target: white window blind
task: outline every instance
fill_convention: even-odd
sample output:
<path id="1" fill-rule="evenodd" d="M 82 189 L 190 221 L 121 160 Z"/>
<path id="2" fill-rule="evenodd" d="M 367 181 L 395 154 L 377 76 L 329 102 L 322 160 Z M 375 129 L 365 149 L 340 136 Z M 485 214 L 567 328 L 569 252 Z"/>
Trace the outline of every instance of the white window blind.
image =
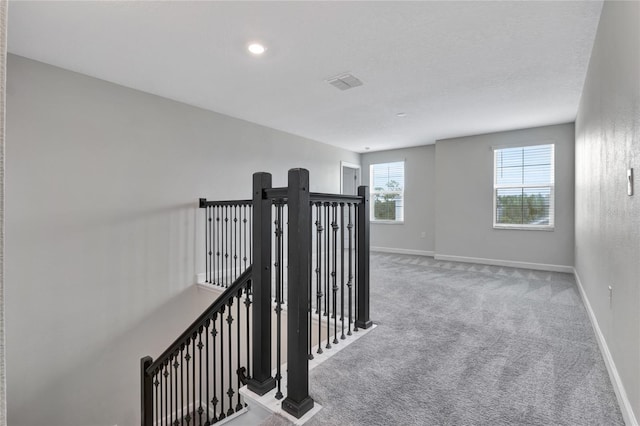
<path id="1" fill-rule="evenodd" d="M 501 228 L 511 228 L 552 229 L 554 225 L 554 144 L 541 145 L 496 149 L 494 151 L 494 227 Z"/>
<path id="2" fill-rule="evenodd" d="M 376 221 L 401 222 L 404 220 L 404 190 L 405 184 L 404 165 L 404 161 L 387 163 L 375 164 L 370 166 L 371 197 L 370 197 L 372 209 L 371 214 L 371 220 Z"/>

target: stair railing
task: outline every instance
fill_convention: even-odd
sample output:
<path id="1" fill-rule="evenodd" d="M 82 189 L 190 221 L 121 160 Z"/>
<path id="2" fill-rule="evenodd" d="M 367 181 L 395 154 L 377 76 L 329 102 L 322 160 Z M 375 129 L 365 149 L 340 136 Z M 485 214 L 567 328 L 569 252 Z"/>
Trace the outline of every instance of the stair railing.
<path id="1" fill-rule="evenodd" d="M 205 251 L 205 273 L 204 282 L 219 287 L 227 287 L 237 279 L 240 274 L 252 264 L 252 231 L 253 209 L 252 200 L 211 201 L 201 198 L 198 206 L 205 211 L 205 225 L 204 229 Z"/>
<path id="2" fill-rule="evenodd" d="M 254 173 L 252 200 L 228 201 L 209 201 L 201 198 L 199 205 L 205 212 L 205 283 L 227 289 L 155 362 L 148 356 L 141 360 L 142 426 L 210 425 L 242 409 L 245 405 L 237 390 L 244 382 L 252 392 L 262 395 L 276 388 L 275 398 L 283 399 L 281 408 L 299 419 L 315 404 L 309 393 L 309 360 L 338 344 L 356 331 L 371 327 L 369 303 L 369 195 L 367 186 L 358 187 L 358 196 L 309 192 L 309 172 L 304 169 L 290 169 L 288 175 L 288 187 L 273 188 L 270 173 Z M 284 354 L 287 362 L 286 398 L 282 388 L 282 365 Z M 287 344 L 286 355 L 281 351 L 285 329 Z M 275 318 L 276 340 L 272 339 L 272 322 Z M 285 309 L 287 318 L 284 330 L 282 314 Z M 271 358 L 275 349 L 276 359 Z"/>
<path id="3" fill-rule="evenodd" d="M 234 283 L 227 288 L 155 361 L 148 356 L 141 359 L 141 410 L 143 426 L 160 425 L 166 426 L 183 425 L 210 425 L 243 409 L 244 404 L 238 391 L 244 384 L 249 373 L 250 362 L 248 349 L 251 333 L 249 319 L 251 315 L 252 270 L 250 265 Z"/>
<path id="4" fill-rule="evenodd" d="M 369 188 L 361 185 L 356 196 L 336 194 L 314 193 L 309 191 L 309 172 L 304 169 L 291 169 L 288 174 L 288 187 L 272 188 L 270 173 L 254 173 L 253 201 L 254 213 L 254 302 L 257 306 L 262 300 L 264 311 L 253 316 L 253 375 L 248 384 L 249 390 L 261 395 L 277 387 L 275 397 L 279 399 L 284 396 L 281 389 L 282 373 L 282 310 L 287 310 L 286 336 L 287 342 L 287 390 L 281 408 L 299 419 L 313 407 L 313 400 L 309 395 L 308 370 L 309 360 L 338 344 L 354 331 L 371 327 L 369 304 Z M 276 346 L 276 363 L 275 378 L 272 374 L 271 348 L 272 344 L 272 308 L 275 312 Z M 275 310 L 272 305 L 273 297 L 272 288 L 275 295 Z"/>

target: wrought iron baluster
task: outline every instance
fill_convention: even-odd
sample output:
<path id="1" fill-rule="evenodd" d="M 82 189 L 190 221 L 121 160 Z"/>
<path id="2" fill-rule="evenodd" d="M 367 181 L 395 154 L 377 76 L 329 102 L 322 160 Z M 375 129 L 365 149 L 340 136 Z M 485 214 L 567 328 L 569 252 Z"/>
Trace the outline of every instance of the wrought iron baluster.
<path id="1" fill-rule="evenodd" d="M 231 240 L 230 244 L 231 248 L 230 252 L 230 256 L 231 272 L 229 280 L 230 284 L 234 282 L 236 278 L 236 252 L 237 248 L 236 241 L 237 233 L 236 224 L 237 224 L 235 215 L 236 211 L 236 206 L 230 206 L 229 209 L 231 213 L 230 225 L 231 229 Z"/>
<path id="2" fill-rule="evenodd" d="M 197 333 L 194 333 L 192 337 L 192 360 L 193 358 L 192 367 L 192 398 L 191 409 L 188 411 L 195 426 L 196 420 L 195 416 L 197 412 L 196 407 L 196 347 L 196 341 Z"/>
<path id="3" fill-rule="evenodd" d="M 275 249 L 276 253 L 275 272 L 275 291 L 276 333 L 277 337 L 276 344 L 276 374 L 275 378 L 277 386 L 276 399 L 282 399 L 283 395 L 281 391 L 281 331 L 282 277 L 282 205 L 277 203 L 276 208 L 275 233 Z"/>
<path id="4" fill-rule="evenodd" d="M 238 223 L 238 219 L 236 215 L 236 206 L 232 206 L 234 207 L 229 207 L 229 210 L 232 210 L 233 222 L 231 225 L 231 253 L 233 256 L 233 260 L 232 278 L 229 280 L 232 284 L 236 279 L 236 261 L 238 258 L 237 254 L 238 246 L 236 239 L 238 238 L 238 229 L 237 227 Z"/>
<path id="5" fill-rule="evenodd" d="M 186 403 L 187 413 L 185 417 L 183 414 L 183 421 L 186 421 L 187 425 L 189 425 L 191 420 L 189 406 L 189 392 L 190 388 L 189 383 L 189 364 L 191 357 L 189 352 L 189 348 L 190 340 L 187 340 L 185 347 L 186 351 L 184 358 L 184 362 L 186 370 Z M 182 391 L 184 394 L 184 387 Z M 184 410 L 184 404 L 183 407 Z"/>
<path id="6" fill-rule="evenodd" d="M 164 419 L 163 425 L 167 426 L 169 418 L 169 404 L 170 400 L 169 395 L 169 388 L 168 383 L 169 379 L 168 378 L 169 374 L 167 366 L 168 362 L 166 360 L 162 367 L 164 371 L 162 373 L 164 380 L 164 388 L 165 386 L 164 395 L 165 400 L 164 407 Z"/>
<path id="7" fill-rule="evenodd" d="M 348 290 L 348 330 L 347 335 L 352 335 L 351 329 L 352 317 L 352 287 L 353 283 L 352 281 L 353 277 L 352 272 L 353 249 L 352 244 L 352 232 L 353 228 L 352 217 L 352 204 L 349 204 L 348 209 L 348 226 L 347 224 L 348 232 L 348 280 L 347 284 Z M 355 205 L 354 208 L 355 211 Z"/>
<path id="8" fill-rule="evenodd" d="M 223 287 L 225 286 L 225 239 L 226 235 L 224 218 L 225 206 L 219 206 L 220 214 L 220 234 L 219 238 L 220 264 L 220 276 L 219 285 Z"/>
<path id="9" fill-rule="evenodd" d="M 358 311 L 358 282 L 359 278 L 358 274 L 359 266 L 359 253 L 361 249 L 359 246 L 359 242 L 358 233 L 360 232 L 359 227 L 358 220 L 354 220 L 355 226 L 355 234 L 356 242 L 355 240 L 354 267 L 354 315 L 357 319 Z M 360 205 L 356 205 L 355 212 L 355 216 L 357 219 L 359 209 L 363 207 Z M 354 319 L 354 324 L 353 331 L 357 333 L 358 329 L 357 323 Z"/>
<path id="10" fill-rule="evenodd" d="M 175 417 L 172 412 L 172 418 L 175 418 L 175 425 L 179 424 L 178 415 L 179 406 L 178 401 L 178 367 L 180 367 L 180 363 L 177 361 L 180 352 L 176 351 L 173 364 L 174 370 L 174 391 L 175 407 L 174 405 L 175 413 Z"/>
<path id="11" fill-rule="evenodd" d="M 201 326 L 198 330 L 198 370 L 200 374 L 200 379 L 198 383 L 198 425 L 202 425 L 202 413 L 204 413 L 204 408 L 202 408 L 202 383 L 203 379 L 209 382 L 209 370 L 207 369 L 206 375 L 202 375 L 202 349 L 204 346 L 202 343 L 202 332 L 205 328 Z"/>
<path id="12" fill-rule="evenodd" d="M 345 288 L 344 290 L 345 282 L 344 278 L 345 276 L 345 236 L 344 231 L 345 227 L 344 220 L 344 215 L 345 211 L 344 209 L 345 203 L 340 203 L 340 218 L 341 224 L 340 229 L 341 251 L 341 259 L 340 263 L 341 267 L 340 269 L 341 273 L 341 298 L 341 308 L 340 312 L 341 318 L 341 338 L 343 341 L 346 337 L 345 335 L 344 318 L 344 308 Z"/>
<path id="13" fill-rule="evenodd" d="M 218 421 L 217 410 L 217 405 L 218 401 L 217 394 L 217 379 L 216 360 L 217 356 L 216 351 L 217 326 L 217 318 L 218 314 L 214 313 L 211 321 L 212 327 L 211 333 L 212 337 L 212 364 L 213 376 L 212 380 L 213 384 L 213 396 L 211 400 L 211 404 L 213 405 L 213 420 L 209 423 L 214 423 Z"/>
<path id="14" fill-rule="evenodd" d="M 166 425 L 170 426 L 172 421 L 171 414 L 173 410 L 173 391 L 171 369 L 171 356 L 166 361 L 164 365 L 165 370 L 163 374 L 165 379 L 165 400 L 166 398 L 165 407 L 165 413 Z"/>
<path id="15" fill-rule="evenodd" d="M 330 260 L 329 245 L 330 232 L 329 223 L 329 203 L 324 203 L 324 215 L 325 225 L 324 227 L 326 231 L 324 244 L 325 258 L 324 278 L 325 286 L 324 292 L 325 296 L 324 303 L 324 316 L 328 316 L 329 307 L 328 306 L 330 300 L 329 287 L 329 258 Z"/>
<path id="16" fill-rule="evenodd" d="M 210 275 L 211 273 L 211 264 L 212 250 L 210 249 L 211 239 L 210 241 L 211 229 L 211 209 L 213 208 L 209 206 L 205 208 L 205 282 L 210 283 L 211 281 Z"/>
<path id="17" fill-rule="evenodd" d="M 229 225 L 229 237 L 228 241 L 229 251 L 229 256 L 228 261 L 229 265 L 228 282 L 227 288 L 234 280 L 234 268 L 233 264 L 234 244 L 234 234 L 233 211 L 233 206 L 228 206 L 229 218 L 228 227 Z"/>
<path id="18" fill-rule="evenodd" d="M 313 311 L 312 307 L 313 295 L 312 291 L 313 285 L 313 276 L 310 272 L 308 285 L 309 287 L 308 292 L 309 296 L 308 307 L 309 316 L 308 321 L 309 325 L 308 338 L 308 359 L 310 360 L 314 359 L 312 352 L 312 343 Z M 311 264 L 311 268 L 313 268 L 313 251 L 314 241 L 313 243 L 314 235 L 313 228 L 314 220 L 313 222 L 314 211 L 313 207 L 315 203 L 311 202 L 310 213 L 310 221 L 309 221 L 311 228 L 310 230 L 311 234 L 311 241 L 309 247 L 309 257 Z"/>
<path id="19" fill-rule="evenodd" d="M 158 387 L 160 383 L 158 379 L 158 370 L 156 370 L 153 375 L 154 379 L 155 397 L 155 421 L 157 425 L 159 418 L 159 398 L 161 401 L 161 397 L 159 395 L 159 391 Z"/>
<path id="20" fill-rule="evenodd" d="M 333 343 L 335 344 L 339 343 L 337 336 L 337 293 L 338 289 L 337 282 L 337 241 L 338 231 L 339 227 L 337 221 L 337 204 L 333 203 L 332 207 L 333 215 L 332 227 L 333 231 L 333 264 L 332 277 L 333 285 L 332 289 L 333 293 L 333 311 L 331 316 L 334 320 L 334 338 Z"/>
<path id="21" fill-rule="evenodd" d="M 209 223 L 209 229 L 210 233 L 209 238 L 209 250 L 211 253 L 209 256 L 209 282 L 215 285 L 215 274 L 216 260 L 215 255 L 216 233 L 216 225 L 213 219 L 215 213 L 216 207 L 211 207 L 211 215 Z"/>
<path id="22" fill-rule="evenodd" d="M 288 245 L 289 222 L 288 211 L 288 205 L 285 201 L 283 204 L 283 235 L 282 239 L 283 251 L 283 262 L 281 275 L 283 280 L 283 283 L 281 291 L 282 301 L 283 305 L 287 305 L 287 301 L 286 299 L 288 292 L 288 276 L 287 272 L 288 268 L 288 262 L 289 260 L 287 255 Z"/>
<path id="23" fill-rule="evenodd" d="M 225 206 L 225 231 L 226 235 L 225 252 L 225 288 L 228 288 L 230 278 L 232 276 L 230 272 L 231 268 L 230 261 L 231 261 L 230 254 L 230 235 L 229 210 L 230 210 L 229 206 Z"/>
<path id="24" fill-rule="evenodd" d="M 322 292 L 322 234 L 323 230 L 322 221 L 322 210 L 321 203 L 316 203 L 316 221 L 317 235 L 316 242 L 317 248 L 316 255 L 317 259 L 316 264 L 316 312 L 318 315 L 318 348 L 317 353 L 322 354 L 323 352 L 321 342 L 321 306 L 323 293 Z"/>
<path id="25" fill-rule="evenodd" d="M 327 318 L 326 325 L 327 335 L 326 333 L 327 342 L 325 347 L 328 349 L 332 348 L 330 337 L 330 305 L 331 301 L 330 278 L 330 262 L 331 256 L 330 245 L 331 241 L 330 222 L 330 203 L 326 202 L 325 205 L 325 227 L 326 231 L 325 238 L 325 253 L 326 251 L 325 260 L 325 310 L 324 314 Z"/>
<path id="26" fill-rule="evenodd" d="M 206 405 L 205 404 L 206 411 L 206 425 L 210 424 L 210 411 L 208 407 L 210 394 L 209 390 L 210 388 L 209 379 L 210 375 L 209 364 L 209 329 L 210 319 L 206 319 L 204 327 L 205 339 L 205 383 Z M 202 397 L 200 397 L 201 404 L 202 406 Z"/>
<path id="27" fill-rule="evenodd" d="M 158 426 L 162 424 L 163 402 L 164 402 L 163 383 L 162 366 L 160 366 L 157 371 L 156 379 L 159 380 L 159 399 L 156 403 L 156 413 L 155 422 Z"/>
<path id="28" fill-rule="evenodd" d="M 220 216 L 219 218 L 220 236 L 218 237 L 220 256 L 220 266 L 219 271 L 220 278 L 218 284 L 224 288 L 225 282 L 225 238 L 226 234 L 225 231 L 225 227 L 224 216 L 225 206 L 220 206 L 219 209 Z"/>
<path id="29" fill-rule="evenodd" d="M 184 345 L 181 345 L 180 352 L 180 357 L 181 361 L 180 366 L 180 425 L 184 424 L 184 417 L 185 419 L 184 410 Z"/>
<path id="30" fill-rule="evenodd" d="M 242 289 L 238 291 L 236 297 L 237 301 L 236 302 L 237 308 L 236 315 L 237 313 L 236 335 L 237 349 L 236 353 L 237 357 L 237 370 L 236 379 L 238 392 L 237 393 L 237 397 L 236 412 L 241 410 L 243 408 L 241 402 L 241 396 L 239 390 L 242 386 L 240 381 L 241 363 L 241 337 L 240 333 L 241 329 L 241 299 L 243 290 Z"/>
<path id="31" fill-rule="evenodd" d="M 175 357 L 171 357 L 169 360 L 168 370 L 169 369 L 170 373 L 171 371 L 169 380 L 173 379 L 173 386 L 170 386 L 170 408 L 169 412 L 170 418 L 170 424 L 173 425 L 174 421 L 174 413 L 177 414 L 177 368 L 175 365 L 175 360 L 173 363 L 171 362 Z M 172 372 L 171 367 L 174 367 Z"/>
<path id="32" fill-rule="evenodd" d="M 216 260 L 217 268 L 216 266 L 217 285 L 220 286 L 221 284 L 222 263 L 221 260 L 221 228 L 220 213 L 221 207 L 217 205 L 216 210 L 216 225 L 217 229 L 216 248 Z"/>
<path id="33" fill-rule="evenodd" d="M 228 231 L 227 244 L 227 261 L 226 288 L 233 282 L 233 216 L 233 206 L 227 206 L 227 227 Z"/>
<path id="34" fill-rule="evenodd" d="M 241 214 L 241 206 L 235 206 L 235 212 L 234 222 L 236 237 L 236 245 L 234 254 L 235 274 L 234 283 L 242 271 L 241 270 L 242 265 L 241 252 L 242 248 L 241 231 L 241 222 L 240 218 Z"/>
<path id="35" fill-rule="evenodd" d="M 228 313 L 226 321 L 227 321 L 228 325 L 228 371 L 229 387 L 227 393 L 229 400 L 229 408 L 227 414 L 227 416 L 234 414 L 233 403 L 233 399 L 234 393 L 233 389 L 232 362 L 233 359 L 232 354 L 232 324 L 234 320 L 232 316 L 232 312 L 233 298 L 230 298 L 228 302 Z"/>
<path id="36" fill-rule="evenodd" d="M 245 290 L 245 299 L 244 303 L 246 308 L 246 361 L 247 379 L 251 378 L 250 369 L 251 364 L 250 359 L 251 350 L 250 345 L 250 326 L 251 322 L 250 313 L 250 307 L 252 302 L 250 297 L 251 295 L 251 286 L 253 282 L 249 281 Z"/>
<path id="37" fill-rule="evenodd" d="M 235 237 L 234 232 L 235 230 L 233 218 L 234 212 L 234 206 L 228 206 L 230 218 L 229 219 L 230 236 L 229 241 L 229 270 L 230 272 L 228 276 L 228 285 L 232 284 L 235 279 L 234 254 L 235 252 L 235 247 L 234 245 L 235 241 Z"/>
<path id="38" fill-rule="evenodd" d="M 224 320 L 225 306 L 223 305 L 220 310 L 220 328 L 219 332 L 220 336 L 220 392 L 221 392 L 219 400 L 220 404 L 220 414 L 218 418 L 220 420 L 226 418 L 224 407 L 224 354 Z"/>
<path id="39" fill-rule="evenodd" d="M 247 212 L 248 208 L 245 204 L 243 207 L 243 217 L 244 235 L 243 256 L 244 266 L 243 270 L 247 270 L 247 244 L 248 246 L 247 239 Z"/>

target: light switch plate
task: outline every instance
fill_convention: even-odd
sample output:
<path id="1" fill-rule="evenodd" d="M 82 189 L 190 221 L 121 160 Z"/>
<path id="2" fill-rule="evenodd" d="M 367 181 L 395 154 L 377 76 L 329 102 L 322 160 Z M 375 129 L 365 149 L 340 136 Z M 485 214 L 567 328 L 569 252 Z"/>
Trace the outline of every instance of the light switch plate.
<path id="1" fill-rule="evenodd" d="M 628 195 L 631 196 L 633 195 L 633 168 L 629 168 L 627 171 L 627 181 L 628 185 L 627 190 Z"/>

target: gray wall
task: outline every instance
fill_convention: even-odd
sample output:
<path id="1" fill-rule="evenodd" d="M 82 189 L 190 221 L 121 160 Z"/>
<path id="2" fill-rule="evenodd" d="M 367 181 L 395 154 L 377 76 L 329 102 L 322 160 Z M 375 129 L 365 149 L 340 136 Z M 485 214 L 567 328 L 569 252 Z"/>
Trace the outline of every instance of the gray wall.
<path id="1" fill-rule="evenodd" d="M 4 261 L 4 243 L 5 237 L 4 228 L 4 199 L 4 184 L 5 172 L 4 168 L 5 160 L 5 111 L 6 77 L 7 27 L 7 16 L 8 2 L 1 2 L 0 5 L 0 426 L 6 425 L 6 384 L 5 351 L 5 320 Z"/>
<path id="2" fill-rule="evenodd" d="M 574 217 L 574 125 L 566 124 L 436 141 L 436 195 L 435 250 L 437 256 L 451 256 L 484 259 L 492 259 L 548 265 L 557 265 L 569 268 L 573 265 Z M 555 144 L 555 231 L 506 230 L 493 228 L 493 155 L 492 146 L 529 143 L 538 143 L 552 140 Z"/>
<path id="3" fill-rule="evenodd" d="M 640 2 L 605 2 L 598 30 L 576 121 L 576 169 L 575 222 L 576 244 L 575 267 L 589 302 L 594 313 L 637 419 L 640 418 L 640 156 Z M 627 197 L 626 172 L 629 167 L 635 168 L 636 195 Z M 609 284 L 614 288 L 609 302 Z"/>
<path id="4" fill-rule="evenodd" d="M 434 145 L 362 154 L 362 183 L 369 186 L 371 164 L 405 160 L 405 216 L 403 224 L 387 224 L 371 223 L 371 247 L 392 249 L 409 252 L 428 252 L 432 254 L 434 247 L 435 219 L 435 149 Z M 425 236 L 421 237 L 424 231 Z"/>
<path id="5" fill-rule="evenodd" d="M 157 356 L 200 311 L 202 297 L 192 284 L 201 267 L 203 241 L 198 238 L 202 218 L 195 204 L 198 197 L 213 199 L 250 198 L 253 171 L 272 171 L 276 187 L 284 185 L 288 168 L 305 167 L 310 170 L 312 191 L 339 192 L 340 160 L 359 164 L 359 155 L 305 139 L 18 57 L 8 56 L 6 262 L 8 409 L 9 423 L 16 426 L 131 425 L 139 423 L 139 358 L 144 355 Z"/>

